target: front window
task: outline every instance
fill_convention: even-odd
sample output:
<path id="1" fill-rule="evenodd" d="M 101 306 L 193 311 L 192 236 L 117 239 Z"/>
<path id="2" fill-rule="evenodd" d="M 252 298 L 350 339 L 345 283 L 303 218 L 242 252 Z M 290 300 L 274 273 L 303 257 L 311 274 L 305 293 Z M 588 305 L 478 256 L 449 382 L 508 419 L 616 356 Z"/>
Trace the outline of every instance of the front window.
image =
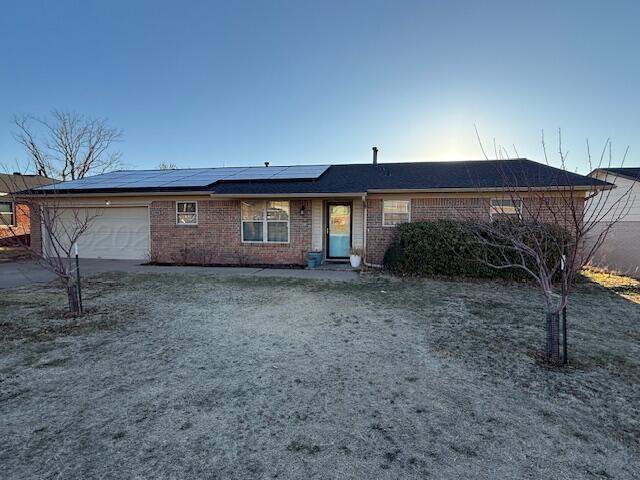
<path id="1" fill-rule="evenodd" d="M 520 219 L 522 216 L 522 200 L 518 199 L 505 199 L 495 198 L 491 199 L 490 214 L 491 219 L 495 220 L 513 218 Z"/>
<path id="2" fill-rule="evenodd" d="M 290 210 L 288 201 L 242 201 L 242 242 L 289 243 L 289 214 Z"/>
<path id="3" fill-rule="evenodd" d="M 176 225 L 197 225 L 198 221 L 197 202 L 176 202 Z"/>
<path id="4" fill-rule="evenodd" d="M 0 202 L 0 226 L 15 226 L 15 211 L 13 202 Z"/>
<path id="5" fill-rule="evenodd" d="M 383 226 L 395 226 L 401 223 L 406 223 L 410 221 L 410 200 L 385 200 L 383 203 Z"/>

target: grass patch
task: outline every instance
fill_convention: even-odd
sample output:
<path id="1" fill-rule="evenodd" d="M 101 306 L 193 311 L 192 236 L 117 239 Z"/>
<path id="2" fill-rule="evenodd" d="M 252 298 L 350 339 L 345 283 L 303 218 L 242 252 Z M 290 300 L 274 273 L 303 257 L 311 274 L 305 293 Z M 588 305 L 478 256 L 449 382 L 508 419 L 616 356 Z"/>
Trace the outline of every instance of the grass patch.
<path id="1" fill-rule="evenodd" d="M 583 270 L 582 274 L 587 280 L 597 284 L 614 293 L 626 299 L 634 302 L 640 304 L 640 281 L 634 278 L 605 271 L 600 269 L 590 268 Z"/>
<path id="2" fill-rule="evenodd" d="M 0 263 L 11 262 L 24 261 L 30 259 L 31 255 L 28 250 L 23 248 L 19 248 L 7 246 L 0 246 Z"/>

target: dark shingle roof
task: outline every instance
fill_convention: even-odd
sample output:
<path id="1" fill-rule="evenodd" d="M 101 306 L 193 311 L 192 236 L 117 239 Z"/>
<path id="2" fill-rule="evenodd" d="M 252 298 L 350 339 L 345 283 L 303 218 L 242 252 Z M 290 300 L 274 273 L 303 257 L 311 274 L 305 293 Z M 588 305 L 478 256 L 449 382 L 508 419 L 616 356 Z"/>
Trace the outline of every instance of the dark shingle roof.
<path id="1" fill-rule="evenodd" d="M 332 165 L 324 174 L 314 181 L 296 182 L 221 182 L 214 185 L 212 189 L 215 194 L 235 194 L 356 193 L 380 190 L 493 189 L 511 187 L 531 187 L 538 188 L 564 186 L 577 187 L 607 187 L 609 183 L 552 167 L 526 159 L 512 159 L 514 160 L 484 161 L 433 162 L 406 163 L 362 164 Z"/>
<path id="2" fill-rule="evenodd" d="M 0 193 L 14 193 L 19 191 L 56 183 L 57 180 L 38 175 L 18 174 L 8 174 L 0 173 Z"/>
<path id="3" fill-rule="evenodd" d="M 594 173 L 599 170 L 611 173 L 617 175 L 629 178 L 633 180 L 640 181 L 640 167 L 619 167 L 615 168 L 602 168 L 598 169 L 591 173 Z"/>
<path id="4" fill-rule="evenodd" d="M 85 187 L 80 190 L 65 187 L 65 182 L 56 186 L 55 193 L 72 193 L 80 195 L 90 193 L 138 192 L 205 191 L 221 195 L 257 195 L 347 193 L 353 194 L 384 190 L 427 190 L 494 189 L 516 187 L 530 187 L 537 188 L 565 186 L 587 188 L 595 187 L 606 188 L 612 185 L 597 179 L 569 172 L 526 159 L 512 159 L 495 161 L 418 162 L 410 163 L 354 164 L 332 165 L 316 179 L 280 180 L 240 180 L 222 179 L 212 183 L 182 187 L 144 187 L 144 180 L 137 186 L 114 185 L 110 187 L 109 182 L 97 181 L 101 188 Z M 94 177 L 88 177 L 86 182 L 95 182 Z M 133 171 L 139 176 L 145 171 Z"/>

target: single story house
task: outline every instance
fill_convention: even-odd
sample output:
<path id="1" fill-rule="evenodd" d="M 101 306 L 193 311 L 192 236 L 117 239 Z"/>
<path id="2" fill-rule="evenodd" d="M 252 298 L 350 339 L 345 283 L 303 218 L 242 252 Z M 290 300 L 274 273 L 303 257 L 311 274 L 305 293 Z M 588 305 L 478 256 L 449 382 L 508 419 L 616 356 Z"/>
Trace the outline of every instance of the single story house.
<path id="1" fill-rule="evenodd" d="M 606 221 L 614 220 L 620 210 L 624 209 L 625 216 L 609 231 L 602 246 L 596 253 L 591 263 L 596 266 L 634 276 L 640 277 L 640 167 L 621 167 L 619 168 L 601 168 L 595 170 L 588 175 L 597 179 L 615 184 L 617 188 L 607 193 L 606 199 L 607 211 L 611 205 L 612 209 L 605 217 L 603 226 L 595 229 L 592 236 L 596 237 L 606 226 Z M 617 204 L 619 208 L 613 206 Z"/>
<path id="2" fill-rule="evenodd" d="M 14 193 L 27 189 L 35 188 L 39 186 L 53 184 L 55 180 L 39 175 L 29 175 L 17 173 L 9 174 L 4 174 L 0 173 L 0 244 L 4 245 L 25 244 L 29 244 L 30 238 L 30 219 L 29 208 L 27 204 L 14 201 Z"/>
<path id="3" fill-rule="evenodd" d="M 403 222 L 459 216 L 460 208 L 471 209 L 480 217 L 490 219 L 493 211 L 518 214 L 522 205 L 507 205 L 504 195 L 505 184 L 522 186 L 523 190 L 549 191 L 550 196 L 559 185 L 570 187 L 582 206 L 587 192 L 610 185 L 596 179 L 564 171 L 526 159 L 483 161 L 378 163 L 375 148 L 373 162 L 366 164 L 312 165 L 213 168 L 117 171 L 37 189 L 33 192 L 56 198 L 58 204 L 75 212 L 89 209 L 100 212 L 78 242 L 80 257 L 148 260 L 165 263 L 256 265 L 303 265 L 308 251 L 322 251 L 325 261 L 346 261 L 350 248 L 362 249 L 367 265 L 379 266 L 394 235 L 396 225 Z"/>

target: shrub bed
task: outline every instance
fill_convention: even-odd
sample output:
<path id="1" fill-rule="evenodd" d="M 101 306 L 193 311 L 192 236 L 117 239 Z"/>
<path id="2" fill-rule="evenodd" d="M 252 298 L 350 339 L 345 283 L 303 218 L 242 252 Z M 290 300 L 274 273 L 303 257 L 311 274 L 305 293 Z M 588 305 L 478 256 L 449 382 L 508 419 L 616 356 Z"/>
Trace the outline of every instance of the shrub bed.
<path id="1" fill-rule="evenodd" d="M 474 259 L 485 254 L 489 258 L 495 258 L 495 252 L 478 242 L 471 229 L 472 225 L 464 221 L 446 220 L 435 220 L 409 223 L 398 225 L 396 237 L 384 256 L 384 266 L 391 272 L 404 275 L 435 275 L 484 278 L 504 278 L 512 280 L 532 279 L 524 270 L 516 268 L 508 269 L 496 269 Z M 544 225 L 540 234 L 552 243 L 566 238 L 567 232 L 555 225 Z M 559 259 L 559 252 L 550 252 L 547 259 L 547 265 L 554 265 Z"/>

